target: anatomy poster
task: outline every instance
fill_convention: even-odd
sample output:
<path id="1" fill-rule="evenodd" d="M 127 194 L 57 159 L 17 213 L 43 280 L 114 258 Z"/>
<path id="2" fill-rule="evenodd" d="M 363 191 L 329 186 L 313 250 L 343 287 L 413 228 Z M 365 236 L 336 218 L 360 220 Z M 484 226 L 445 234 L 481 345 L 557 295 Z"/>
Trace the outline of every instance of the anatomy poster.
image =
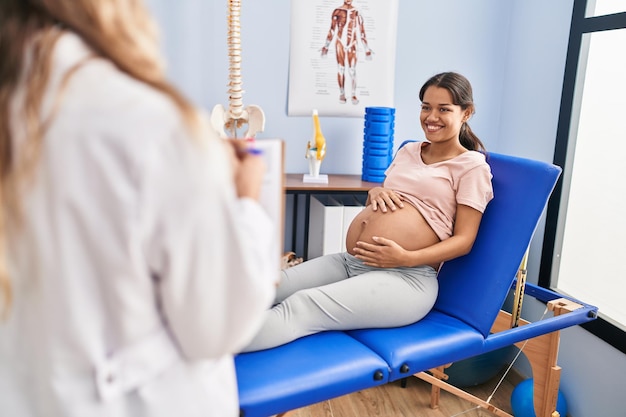
<path id="1" fill-rule="evenodd" d="M 325 116 L 363 117 L 365 107 L 372 106 L 394 107 L 394 82 L 398 5 L 398 0 L 291 0 L 290 67 L 289 76 L 288 116 L 310 116 L 312 109 L 318 109 L 319 114 Z"/>

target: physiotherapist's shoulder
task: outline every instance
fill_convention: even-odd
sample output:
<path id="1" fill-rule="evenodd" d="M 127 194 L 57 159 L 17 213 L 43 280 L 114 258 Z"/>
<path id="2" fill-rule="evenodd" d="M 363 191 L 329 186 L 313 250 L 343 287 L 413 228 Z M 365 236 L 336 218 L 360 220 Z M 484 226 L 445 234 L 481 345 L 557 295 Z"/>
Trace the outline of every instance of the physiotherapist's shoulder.
<path id="1" fill-rule="evenodd" d="M 151 126 L 162 129 L 168 127 L 172 128 L 182 123 L 182 116 L 172 100 L 163 93 L 119 70 L 111 63 L 102 59 L 97 59 L 86 64 L 84 68 L 76 73 L 75 78 L 68 85 L 67 98 L 69 108 L 82 113 L 82 120 L 94 122 L 97 126 L 105 128 L 121 127 L 132 131 L 134 127 L 142 126 L 147 127 Z"/>
<path id="2" fill-rule="evenodd" d="M 65 72 L 78 62 L 83 62 L 71 75 L 59 97 L 59 103 L 49 131 L 49 142 L 57 144 L 57 149 L 74 149 L 95 162 L 112 157 L 129 166 L 143 166 L 175 160 L 206 166 L 209 157 L 216 167 L 225 171 L 223 160 L 227 159 L 222 146 L 218 146 L 218 138 L 198 109 L 198 120 L 203 129 L 193 130 L 179 107 L 170 96 L 154 87 L 131 76 L 118 68 L 110 61 L 92 54 L 85 60 L 86 53 L 80 51 L 80 37 L 76 46 L 67 41 L 64 47 L 74 48 L 73 54 L 67 52 L 65 61 L 58 62 L 55 71 Z"/>
<path id="3" fill-rule="evenodd" d="M 58 102 L 55 117 L 70 117 L 79 125 L 83 125 L 87 128 L 108 130 L 117 130 L 134 132 L 137 128 L 164 131 L 180 127 L 183 122 L 181 113 L 171 98 L 155 88 L 131 76 L 120 69 L 113 63 L 95 53 L 76 35 L 69 33 L 59 39 L 51 71 L 53 79 L 66 80 L 55 85 L 51 83 L 49 90 L 52 100 Z"/>

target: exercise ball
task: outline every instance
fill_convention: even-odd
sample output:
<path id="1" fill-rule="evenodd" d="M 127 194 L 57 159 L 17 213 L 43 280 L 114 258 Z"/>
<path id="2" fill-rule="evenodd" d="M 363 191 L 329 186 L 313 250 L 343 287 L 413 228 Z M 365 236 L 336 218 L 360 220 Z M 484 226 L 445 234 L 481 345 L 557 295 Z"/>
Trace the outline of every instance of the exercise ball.
<path id="1" fill-rule="evenodd" d="M 533 405 L 533 379 L 531 378 L 523 381 L 516 386 L 513 391 L 511 397 L 511 406 L 514 417 L 536 417 Z M 557 410 L 561 417 L 566 417 L 567 413 L 567 405 L 565 397 L 559 389 L 557 400 L 556 412 Z"/>

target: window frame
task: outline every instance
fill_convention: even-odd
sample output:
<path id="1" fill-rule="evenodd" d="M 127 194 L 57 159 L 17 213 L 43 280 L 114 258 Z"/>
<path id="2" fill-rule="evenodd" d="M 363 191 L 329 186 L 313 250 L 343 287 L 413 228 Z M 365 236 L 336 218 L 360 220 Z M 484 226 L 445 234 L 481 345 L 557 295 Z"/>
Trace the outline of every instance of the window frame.
<path id="1" fill-rule="evenodd" d="M 577 81 L 584 78 L 584 74 L 579 74 L 579 65 L 584 46 L 584 35 L 597 32 L 626 28 L 626 12 L 598 16 L 586 17 L 587 6 L 595 0 L 574 0 L 573 10 L 564 76 L 553 163 L 561 167 L 566 167 L 572 123 L 572 118 L 579 114 L 574 107 L 576 103 L 576 85 Z M 563 176 L 561 176 L 548 203 L 539 274 L 538 284 L 543 287 L 557 290 L 552 285 L 552 271 L 561 202 L 563 190 Z M 599 319 L 580 325 L 586 330 L 603 340 L 622 352 L 626 354 L 626 332 L 609 321 L 599 317 Z"/>

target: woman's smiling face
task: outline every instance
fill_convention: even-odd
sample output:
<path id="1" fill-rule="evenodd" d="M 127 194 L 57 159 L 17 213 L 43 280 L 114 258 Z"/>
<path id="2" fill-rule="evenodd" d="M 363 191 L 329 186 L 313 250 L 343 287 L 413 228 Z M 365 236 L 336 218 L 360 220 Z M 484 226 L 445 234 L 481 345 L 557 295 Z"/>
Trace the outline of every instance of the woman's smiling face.
<path id="1" fill-rule="evenodd" d="M 420 119 L 422 127 L 425 133 L 426 139 L 432 143 L 442 143 L 451 140 L 459 141 L 459 134 L 462 124 L 469 119 L 471 113 L 470 109 L 464 110 L 458 105 L 453 104 L 453 99 L 451 94 L 447 89 L 430 85 L 426 90 L 423 97 L 421 109 Z"/>

